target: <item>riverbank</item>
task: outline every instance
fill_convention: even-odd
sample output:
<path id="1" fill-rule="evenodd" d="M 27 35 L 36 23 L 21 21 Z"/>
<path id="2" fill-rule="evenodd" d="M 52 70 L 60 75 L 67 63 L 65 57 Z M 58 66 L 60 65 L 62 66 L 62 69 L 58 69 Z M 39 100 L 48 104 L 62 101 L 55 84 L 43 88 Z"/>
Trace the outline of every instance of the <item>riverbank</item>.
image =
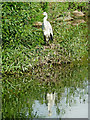
<path id="1" fill-rule="evenodd" d="M 28 71 L 30 71 L 37 66 L 41 66 L 49 64 L 50 65 L 56 65 L 69 64 L 74 62 L 75 61 L 81 61 L 81 60 L 84 56 L 88 56 L 88 39 L 87 14 L 87 10 L 86 3 L 81 4 L 79 5 L 83 7 L 83 12 L 78 12 L 84 14 L 82 15 L 84 16 L 79 19 L 79 24 L 78 22 L 74 23 L 74 18 L 69 21 L 66 21 L 67 14 L 69 13 L 69 17 L 74 10 L 74 14 L 75 13 L 74 9 L 69 9 L 70 4 L 72 6 L 74 5 L 69 3 L 61 4 L 50 4 L 46 4 L 47 8 L 48 6 L 48 14 L 49 18 L 48 18 L 51 23 L 53 28 L 54 38 L 53 42 L 49 43 L 49 46 L 45 46 L 43 38 L 42 29 L 34 26 L 32 25 L 37 21 L 42 21 L 43 19 L 41 15 L 43 11 L 43 7 L 40 3 L 36 4 L 30 3 L 32 4 L 26 3 L 3 3 L 3 7 L 2 12 L 3 12 L 2 17 L 3 22 L 2 27 L 2 38 L 3 36 L 2 45 L 2 74 L 22 74 Z M 61 11 L 57 13 L 57 11 L 54 6 L 57 6 L 57 9 Z M 62 17 L 60 16 L 63 16 L 65 20 L 60 21 Z M 39 5 L 40 7 L 39 12 L 37 12 Z M 52 12 L 51 8 L 56 10 Z M 20 4 L 21 7 L 22 5 L 22 8 L 18 8 Z M 31 8 L 32 14 L 30 14 L 30 10 Z M 19 13 L 22 17 L 22 20 L 19 15 Z M 12 8 L 9 6 L 13 4 Z M 35 9 L 33 12 L 33 7 L 35 7 Z M 55 16 L 56 12 L 57 14 L 56 19 Z M 27 7 L 28 5 L 27 10 L 26 9 L 26 5 Z M 69 10 L 66 12 L 67 8 Z M 8 11 L 13 11 L 8 13 Z M 36 12 L 37 16 L 35 18 Z M 20 9 L 19 11 L 17 10 Z M 80 21 L 85 21 L 83 22 Z"/>

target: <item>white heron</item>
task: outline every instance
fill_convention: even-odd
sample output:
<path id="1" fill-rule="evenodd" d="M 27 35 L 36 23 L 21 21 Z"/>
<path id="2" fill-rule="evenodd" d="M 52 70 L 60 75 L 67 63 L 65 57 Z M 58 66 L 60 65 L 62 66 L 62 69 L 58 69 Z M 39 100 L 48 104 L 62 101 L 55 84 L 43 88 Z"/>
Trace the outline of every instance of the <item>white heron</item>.
<path id="1" fill-rule="evenodd" d="M 53 32 L 52 27 L 49 21 L 47 21 L 47 17 L 48 17 L 46 12 L 44 12 L 43 15 L 45 16 L 43 20 L 42 28 L 43 32 L 44 40 L 46 43 L 50 40 L 54 41 L 53 40 Z"/>

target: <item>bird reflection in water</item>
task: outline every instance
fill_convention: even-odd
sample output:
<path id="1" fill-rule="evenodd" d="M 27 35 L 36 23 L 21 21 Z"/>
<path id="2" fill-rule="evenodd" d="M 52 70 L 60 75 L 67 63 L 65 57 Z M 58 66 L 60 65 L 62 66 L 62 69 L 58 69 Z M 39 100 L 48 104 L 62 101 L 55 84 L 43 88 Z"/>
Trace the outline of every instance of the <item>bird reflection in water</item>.
<path id="1" fill-rule="evenodd" d="M 49 112 L 48 116 L 51 116 L 52 114 L 52 107 L 54 106 L 55 100 L 55 95 L 57 94 L 53 93 L 47 93 L 48 106 L 48 112 Z"/>

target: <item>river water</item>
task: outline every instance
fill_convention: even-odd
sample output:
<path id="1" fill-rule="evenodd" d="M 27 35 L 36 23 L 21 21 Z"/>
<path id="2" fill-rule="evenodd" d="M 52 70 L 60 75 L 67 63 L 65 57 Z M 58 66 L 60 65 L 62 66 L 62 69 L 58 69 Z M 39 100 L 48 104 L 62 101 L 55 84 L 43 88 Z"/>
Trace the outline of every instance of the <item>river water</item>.
<path id="1" fill-rule="evenodd" d="M 36 69 L 31 72 L 34 74 L 30 74 L 30 73 L 23 76 L 5 76 L 3 77 L 4 85 L 3 83 L 4 90 L 3 88 L 4 93 L 3 98 L 3 107 L 2 105 L 3 113 L 3 118 L 9 117 L 10 118 L 88 118 L 88 74 L 87 65 L 82 63 L 80 66 L 80 64 L 76 65 L 67 65 L 59 67 L 53 67 L 53 69 L 50 68 L 46 70 L 43 67 L 40 71 L 40 67 L 38 70 Z"/>
<path id="2" fill-rule="evenodd" d="M 43 117 L 48 118 L 88 118 L 88 98 L 87 91 L 88 87 L 86 87 L 84 91 L 84 89 L 79 89 L 78 87 L 78 91 L 81 91 L 83 94 L 83 98 L 81 99 L 79 98 L 77 93 L 75 91 L 75 96 L 73 97 L 74 96 L 70 96 L 70 97 L 67 104 L 66 103 L 67 97 L 62 97 L 60 101 L 58 101 L 58 108 L 61 113 L 57 113 L 56 110 L 57 112 L 57 105 L 55 105 L 55 98 L 53 97 L 57 97 L 56 93 L 52 94 L 54 93 L 50 93 L 49 95 L 46 95 L 50 97 L 48 98 L 47 96 L 48 101 L 48 105 L 44 104 L 42 104 L 37 100 L 35 100 L 35 103 L 33 105 L 33 111 L 34 115 L 36 112 L 38 116 L 42 118 L 45 118 Z M 64 94 L 62 94 L 66 96 L 65 94 L 69 94 L 69 92 L 66 92 L 70 89 L 66 89 Z M 85 102 L 84 100 L 85 98 Z"/>

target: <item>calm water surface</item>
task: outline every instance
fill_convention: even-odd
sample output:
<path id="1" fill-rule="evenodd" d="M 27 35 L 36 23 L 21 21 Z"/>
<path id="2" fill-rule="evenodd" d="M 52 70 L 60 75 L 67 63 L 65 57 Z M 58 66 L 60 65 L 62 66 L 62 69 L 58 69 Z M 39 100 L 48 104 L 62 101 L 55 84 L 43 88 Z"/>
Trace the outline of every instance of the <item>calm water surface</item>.
<path id="1" fill-rule="evenodd" d="M 9 76 L 3 77 L 4 85 L 3 83 L 4 88 L 3 103 L 3 118 L 9 117 L 10 118 L 35 118 L 39 117 L 37 118 L 88 118 L 88 73 L 87 66 L 86 64 L 82 64 L 80 65 L 69 65 L 61 67 L 51 67 L 49 69 L 49 66 L 45 68 L 37 68 L 27 75 L 27 74 L 23 76 Z"/>
<path id="2" fill-rule="evenodd" d="M 88 97 L 87 93 L 88 87 L 84 88 L 86 89 L 79 89 L 78 87 L 78 91 L 79 91 L 84 94 L 83 95 L 82 99 L 80 99 L 79 95 L 77 93 L 77 92 L 75 92 L 75 96 L 72 95 L 72 97 L 71 95 L 68 101 L 68 103 L 66 103 L 67 99 L 67 94 L 69 94 L 69 88 L 65 88 L 65 93 L 63 93 L 63 96 L 65 96 L 61 98 L 57 105 L 55 103 L 55 98 L 57 98 L 57 94 L 55 92 L 54 94 L 52 93 L 48 94 L 50 93 L 47 94 L 48 105 L 44 104 L 42 104 L 37 100 L 35 100 L 35 103 L 33 105 L 33 111 L 34 115 L 36 112 L 41 118 L 45 117 L 46 118 L 61 118 L 59 117 L 66 118 L 88 118 Z M 59 109 L 59 113 L 57 112 L 57 108 Z M 85 84 L 87 84 L 86 82 Z"/>

